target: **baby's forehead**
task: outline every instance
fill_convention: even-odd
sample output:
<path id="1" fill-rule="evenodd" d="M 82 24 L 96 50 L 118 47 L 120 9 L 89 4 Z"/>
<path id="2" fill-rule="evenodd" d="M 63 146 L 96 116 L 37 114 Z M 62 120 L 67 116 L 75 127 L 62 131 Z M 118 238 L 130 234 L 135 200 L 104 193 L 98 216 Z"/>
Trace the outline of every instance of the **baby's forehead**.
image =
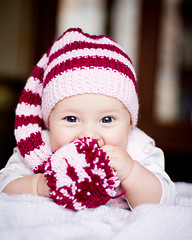
<path id="1" fill-rule="evenodd" d="M 94 112 L 95 107 L 98 109 L 108 110 L 112 109 L 117 110 L 121 110 L 121 108 L 123 108 L 127 109 L 123 103 L 119 100 L 116 98 L 109 96 L 108 96 L 101 94 L 80 94 L 68 97 L 67 97 L 58 102 L 55 106 L 54 109 L 59 109 L 57 110 L 66 109 L 71 109 L 69 108 L 80 109 L 78 110 L 89 108 L 93 110 Z"/>

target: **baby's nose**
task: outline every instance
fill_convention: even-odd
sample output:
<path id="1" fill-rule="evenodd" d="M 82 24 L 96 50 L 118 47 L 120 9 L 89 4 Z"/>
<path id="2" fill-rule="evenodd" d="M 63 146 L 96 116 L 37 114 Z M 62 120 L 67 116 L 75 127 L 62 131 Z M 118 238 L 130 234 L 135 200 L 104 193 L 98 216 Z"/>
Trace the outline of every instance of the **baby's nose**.
<path id="1" fill-rule="evenodd" d="M 87 137 L 88 138 L 95 139 L 99 139 L 99 135 L 92 131 L 93 132 L 83 132 L 80 136 L 80 138 Z"/>
<path id="2" fill-rule="evenodd" d="M 100 146 L 103 146 L 104 144 L 103 139 L 102 141 L 101 134 L 93 127 L 87 127 L 83 128 L 81 132 L 78 137 L 78 138 L 82 138 L 87 137 L 93 139 L 98 140 Z"/>

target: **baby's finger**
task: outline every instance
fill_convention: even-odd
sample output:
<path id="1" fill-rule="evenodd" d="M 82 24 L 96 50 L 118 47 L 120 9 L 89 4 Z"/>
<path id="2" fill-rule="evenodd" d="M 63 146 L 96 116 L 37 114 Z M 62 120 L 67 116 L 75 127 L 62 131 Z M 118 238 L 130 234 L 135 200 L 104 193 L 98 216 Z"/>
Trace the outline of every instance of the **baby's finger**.
<path id="1" fill-rule="evenodd" d="M 99 146 L 102 148 L 104 145 L 104 143 L 103 139 L 99 139 L 98 142 Z"/>
<path id="2" fill-rule="evenodd" d="M 109 145 L 104 145 L 101 149 L 106 153 L 110 160 L 111 162 L 114 157 L 114 153 L 113 146 Z"/>

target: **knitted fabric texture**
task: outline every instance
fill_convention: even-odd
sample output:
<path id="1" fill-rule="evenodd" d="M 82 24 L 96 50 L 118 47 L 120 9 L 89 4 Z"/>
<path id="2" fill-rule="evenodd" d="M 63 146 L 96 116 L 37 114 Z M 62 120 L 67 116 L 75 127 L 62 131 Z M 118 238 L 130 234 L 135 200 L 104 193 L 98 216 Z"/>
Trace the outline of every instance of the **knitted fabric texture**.
<path id="1" fill-rule="evenodd" d="M 66 145 L 54 153 L 45 164 L 45 175 L 47 179 L 47 183 L 50 189 L 50 197 L 59 205 L 74 210 L 83 210 L 89 208 L 93 208 L 107 203 L 110 199 L 116 195 L 115 188 L 119 186 L 120 182 L 117 177 L 116 173 L 111 169 L 109 160 L 105 153 L 100 148 L 96 140 L 92 140 L 88 138 L 84 138 Z"/>
<path id="2" fill-rule="evenodd" d="M 48 126 L 48 119 L 52 110 L 59 101 L 67 97 L 88 93 L 97 94 L 101 94 L 115 98 L 121 101 L 129 111 L 131 117 L 132 125 L 135 126 L 137 122 L 138 112 L 138 102 L 136 76 L 131 60 L 118 44 L 109 38 L 102 35 L 98 36 L 86 34 L 80 29 L 68 29 L 54 42 L 47 52 L 42 57 L 36 66 L 34 67 L 22 93 L 16 109 L 15 128 L 15 135 L 18 148 L 27 165 L 36 173 L 40 169 L 45 168 L 45 163 L 53 154 L 51 149 L 42 139 L 42 130 L 44 126 Z"/>

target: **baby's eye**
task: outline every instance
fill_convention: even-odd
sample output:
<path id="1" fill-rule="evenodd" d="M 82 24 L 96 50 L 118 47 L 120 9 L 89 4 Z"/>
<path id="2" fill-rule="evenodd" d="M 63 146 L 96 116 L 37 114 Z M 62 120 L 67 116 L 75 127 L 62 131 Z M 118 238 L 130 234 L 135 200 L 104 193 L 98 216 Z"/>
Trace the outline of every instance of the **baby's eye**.
<path id="1" fill-rule="evenodd" d="M 102 123 L 111 123 L 113 120 L 113 118 L 109 116 L 102 118 L 101 122 L 102 120 Z"/>
<path id="2" fill-rule="evenodd" d="M 71 122 L 77 122 L 78 121 L 76 117 L 72 116 L 68 116 L 64 118 L 66 121 Z"/>

